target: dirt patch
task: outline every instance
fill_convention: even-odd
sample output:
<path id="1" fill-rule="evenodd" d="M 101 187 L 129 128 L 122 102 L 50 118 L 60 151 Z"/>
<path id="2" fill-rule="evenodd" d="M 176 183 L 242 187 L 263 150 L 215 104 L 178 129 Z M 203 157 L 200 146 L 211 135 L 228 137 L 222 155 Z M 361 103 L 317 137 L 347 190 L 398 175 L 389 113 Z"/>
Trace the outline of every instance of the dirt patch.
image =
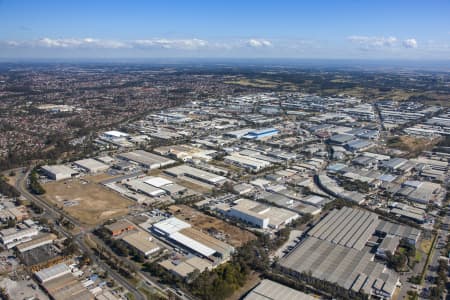
<path id="1" fill-rule="evenodd" d="M 72 179 L 46 183 L 44 186 L 46 193 L 43 198 L 59 207 L 86 225 L 94 225 L 99 224 L 108 219 L 124 215 L 128 213 L 128 208 L 133 202 L 102 186 L 93 182 L 82 179 Z"/>
<path id="2" fill-rule="evenodd" d="M 410 155 L 415 156 L 423 151 L 429 151 L 441 140 L 438 138 L 431 139 L 427 138 L 418 138 L 410 136 L 397 136 L 395 137 L 391 137 L 387 142 L 387 147 L 395 148 L 409 153 Z"/>
<path id="3" fill-rule="evenodd" d="M 186 205 L 172 205 L 167 209 L 177 217 L 190 223 L 194 228 L 210 233 L 218 238 L 221 238 L 234 247 L 239 247 L 251 240 L 256 239 L 256 236 L 250 232 L 229 224 L 221 220 L 204 214 Z"/>

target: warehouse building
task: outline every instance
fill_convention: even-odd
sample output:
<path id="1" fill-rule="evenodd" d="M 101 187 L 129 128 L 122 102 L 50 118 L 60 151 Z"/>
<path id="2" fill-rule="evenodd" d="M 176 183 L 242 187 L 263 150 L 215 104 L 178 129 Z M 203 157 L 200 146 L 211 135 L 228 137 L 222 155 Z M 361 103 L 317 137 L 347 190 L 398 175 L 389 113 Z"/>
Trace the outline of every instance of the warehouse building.
<path id="1" fill-rule="evenodd" d="M 119 154 L 118 157 L 125 160 L 134 162 L 147 169 L 155 169 L 167 166 L 175 163 L 175 161 L 162 156 L 150 153 L 143 150 L 137 150 L 135 151 Z"/>
<path id="2" fill-rule="evenodd" d="M 288 299 L 293 300 L 312 300 L 317 299 L 312 296 L 273 281 L 266 279 L 264 279 L 252 290 L 242 299 L 245 300 L 284 300 Z"/>
<path id="3" fill-rule="evenodd" d="M 71 272 L 70 268 L 65 263 L 61 263 L 39 271 L 34 274 L 45 291 L 49 294 L 51 299 L 60 300 L 93 300 L 95 296 L 86 289 Z"/>
<path id="4" fill-rule="evenodd" d="M 130 231 L 135 229 L 136 227 L 133 223 L 125 219 L 122 219 L 110 224 L 104 226 L 113 236 L 117 236 L 125 232 Z"/>
<path id="5" fill-rule="evenodd" d="M 308 236 L 290 253 L 279 263 L 286 273 L 299 278 L 305 273 L 309 273 L 315 278 L 337 284 L 346 289 L 384 299 L 390 299 L 400 282 L 398 274 L 387 268 L 385 264 L 374 262 L 374 255 L 369 240 L 376 234 L 384 239 L 378 249 L 378 256 L 384 256 L 388 250 L 394 252 L 399 242 L 403 237 L 418 238 L 419 232 L 413 228 L 384 221 L 378 219 L 378 215 L 364 210 L 346 207 L 339 210 L 332 211 L 308 232 Z"/>
<path id="6" fill-rule="evenodd" d="M 221 185 L 227 181 L 227 178 L 222 176 L 192 167 L 186 165 L 182 165 L 174 167 L 164 170 L 166 174 L 176 177 L 186 177 L 215 186 Z"/>
<path id="7" fill-rule="evenodd" d="M 177 261 L 165 260 L 160 263 L 159 264 L 170 272 L 174 274 L 183 278 L 187 278 L 189 274 L 197 270 L 201 273 L 206 270 L 210 270 L 214 267 L 211 262 L 205 259 L 200 258 L 196 256 L 193 256 L 181 262 Z"/>
<path id="8" fill-rule="evenodd" d="M 156 243 L 152 242 L 152 237 L 147 233 L 143 231 L 139 230 L 138 230 L 134 232 L 131 232 L 123 237 L 121 239 L 144 256 L 147 257 L 157 252 L 161 249 Z"/>
<path id="9" fill-rule="evenodd" d="M 42 172 L 49 178 L 53 180 L 61 180 L 71 178 L 79 174 L 78 173 L 78 172 L 64 165 L 45 165 L 41 167 Z"/>
<path id="10" fill-rule="evenodd" d="M 232 206 L 225 207 L 221 211 L 228 215 L 239 219 L 254 226 L 262 228 L 269 228 L 277 229 L 284 225 L 291 223 L 295 219 L 299 218 L 298 214 L 289 210 L 271 206 L 247 199 L 237 199 Z"/>
<path id="11" fill-rule="evenodd" d="M 374 213 L 362 210 L 345 207 L 339 210 L 333 210 L 312 229 L 308 233 L 308 235 L 321 240 L 325 240 L 331 243 L 358 250 L 362 250 L 371 236 L 373 235 L 379 223 L 378 216 Z"/>
<path id="12" fill-rule="evenodd" d="M 233 247 L 204 233 L 192 228 L 190 224 L 178 219 L 174 217 L 172 217 L 157 223 L 153 224 L 152 229 L 153 232 L 173 243 L 191 251 L 201 257 L 207 258 L 215 262 L 222 262 L 227 260 L 234 251 Z"/>
<path id="13" fill-rule="evenodd" d="M 232 154 L 224 157 L 224 161 L 231 164 L 247 169 L 254 172 L 257 172 L 272 165 L 269 161 L 267 161 L 255 158 L 249 156 L 245 156 L 237 153 Z"/>
<path id="14" fill-rule="evenodd" d="M 66 274 L 70 274 L 71 272 L 70 268 L 64 263 L 60 263 L 51 267 L 43 269 L 35 273 L 36 278 L 37 278 L 40 283 L 44 283 L 56 278 L 57 278 Z"/>
<path id="15" fill-rule="evenodd" d="M 35 237 L 31 240 L 20 244 L 16 246 L 16 250 L 17 249 L 19 253 L 23 253 L 45 245 L 52 244 L 55 239 L 56 241 L 57 237 L 55 234 L 49 233 L 45 233 L 43 234 Z"/>
<path id="16" fill-rule="evenodd" d="M 264 128 L 266 129 L 254 130 L 249 132 L 245 135 L 243 137 L 244 139 L 257 140 L 266 139 L 278 134 L 279 134 L 279 130 L 275 128 Z"/>
<path id="17" fill-rule="evenodd" d="M 9 229 L 4 229 L 0 231 L 0 239 L 5 246 L 9 249 L 10 249 L 21 243 L 32 240 L 32 237 L 37 236 L 39 233 L 38 229 L 34 228 L 30 228 L 24 229 L 19 230 L 15 228 L 7 228 Z"/>
<path id="18" fill-rule="evenodd" d="M 109 167 L 109 166 L 101 162 L 91 158 L 87 158 L 89 159 L 85 159 L 79 160 L 74 162 L 74 165 L 82 169 L 86 172 L 91 173 L 96 173 L 106 171 Z"/>
<path id="19" fill-rule="evenodd" d="M 299 246 L 280 262 L 280 264 L 284 271 L 295 277 L 301 277 L 301 273 L 309 273 L 315 278 L 337 284 L 346 289 L 355 291 L 385 299 L 390 299 L 393 295 L 396 289 L 400 284 L 399 277 L 395 272 L 388 270 L 384 264 L 378 263 L 373 261 L 373 254 L 370 253 L 370 248 L 366 248 L 360 251 L 353 248 L 349 248 L 313 237 L 308 237 Z"/>

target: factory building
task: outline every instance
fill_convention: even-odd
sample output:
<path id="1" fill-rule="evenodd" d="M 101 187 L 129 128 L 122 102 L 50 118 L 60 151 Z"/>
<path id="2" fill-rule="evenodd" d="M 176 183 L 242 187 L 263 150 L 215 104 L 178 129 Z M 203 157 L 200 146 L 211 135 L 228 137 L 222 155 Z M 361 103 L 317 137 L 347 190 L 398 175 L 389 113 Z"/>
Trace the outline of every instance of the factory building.
<path id="1" fill-rule="evenodd" d="M 265 128 L 267 129 L 254 130 L 249 132 L 245 135 L 243 137 L 244 139 L 257 140 L 266 139 L 278 134 L 279 134 L 279 130 L 275 128 Z"/>
<path id="2" fill-rule="evenodd" d="M 308 300 L 312 300 L 317 299 L 312 296 L 273 281 L 266 279 L 264 279 L 252 290 L 242 299 L 245 300 L 284 300 L 289 299 Z"/>
<path id="3" fill-rule="evenodd" d="M 9 229 L 4 229 L 0 231 L 0 239 L 5 246 L 9 249 L 10 249 L 21 243 L 28 241 L 29 241 L 35 236 L 39 234 L 39 233 L 38 229 L 34 228 L 30 228 L 19 230 L 18 230 L 14 228 L 7 228 Z"/>
<path id="4" fill-rule="evenodd" d="M 138 164 L 144 168 L 149 169 L 155 169 L 167 166 L 175 163 L 175 161 L 162 156 L 150 153 L 143 150 L 137 150 L 135 151 L 119 154 L 118 157 L 127 161 L 130 161 Z"/>
<path id="5" fill-rule="evenodd" d="M 298 214 L 289 210 L 271 206 L 247 199 L 239 199 L 234 202 L 234 205 L 227 207 L 221 209 L 223 213 L 241 220 L 254 226 L 262 228 L 272 228 L 277 229 L 282 226 L 290 223 L 299 217 Z"/>
<path id="6" fill-rule="evenodd" d="M 60 300 L 58 299 L 71 300 L 94 300 L 94 295 L 88 291 L 86 287 L 81 284 L 71 271 L 69 267 L 64 263 L 61 263 L 41 270 L 35 273 L 35 275 L 40 284 L 49 295 L 51 299 Z"/>
<path id="7" fill-rule="evenodd" d="M 346 289 L 366 294 L 381 299 L 391 299 L 397 287 L 400 286 L 399 275 L 392 270 L 386 268 L 384 264 L 374 261 L 374 253 L 369 245 L 369 240 L 380 230 L 396 231 L 395 224 L 379 220 L 376 214 L 364 210 L 345 207 L 339 210 L 332 211 L 308 232 L 308 236 L 291 252 L 279 262 L 283 271 L 295 277 L 300 277 L 305 273 L 309 273 L 315 278 L 336 284 Z M 391 234 L 382 245 L 383 249 L 380 249 L 380 253 L 384 250 L 392 250 L 396 245 L 397 238 L 390 238 L 396 234 Z"/>
<path id="8" fill-rule="evenodd" d="M 85 159 L 79 160 L 74 162 L 74 165 L 82 169 L 86 172 L 91 173 L 96 173 L 106 171 L 109 167 L 109 166 L 101 162 L 91 158 L 87 158 L 89 159 Z"/>
<path id="9" fill-rule="evenodd" d="M 249 170 L 255 172 L 257 172 L 272 165 L 270 162 L 248 156 L 241 155 L 237 153 L 234 153 L 225 157 L 224 156 L 224 161 L 231 164 L 248 169 Z"/>
<path id="10" fill-rule="evenodd" d="M 152 229 L 153 232 L 166 239 L 170 242 L 183 247 L 183 248 L 188 249 L 201 257 L 206 258 L 219 263 L 227 260 L 234 251 L 233 247 L 204 233 L 192 228 L 190 224 L 174 217 L 172 217 L 157 223 L 153 224 Z"/>
<path id="11" fill-rule="evenodd" d="M 131 232 L 123 237 L 121 239 L 144 256 L 147 257 L 157 252 L 161 249 L 156 243 L 152 242 L 152 237 L 147 233 L 143 231 L 139 230 L 133 232 Z"/>
<path id="12" fill-rule="evenodd" d="M 78 172 L 64 165 L 45 165 L 41 167 L 42 172 L 49 178 L 53 180 L 61 180 L 71 178 L 79 174 L 78 173 Z"/>
<path id="13" fill-rule="evenodd" d="M 118 131 L 112 130 L 113 131 L 108 131 L 103 133 L 101 137 L 109 140 L 114 140 L 125 139 L 129 137 L 129 134 Z"/>
<path id="14" fill-rule="evenodd" d="M 221 185 L 227 181 L 226 177 L 218 175 L 205 171 L 192 167 L 185 165 L 181 165 L 175 167 L 164 170 L 166 174 L 176 177 L 186 177 L 215 186 Z"/>

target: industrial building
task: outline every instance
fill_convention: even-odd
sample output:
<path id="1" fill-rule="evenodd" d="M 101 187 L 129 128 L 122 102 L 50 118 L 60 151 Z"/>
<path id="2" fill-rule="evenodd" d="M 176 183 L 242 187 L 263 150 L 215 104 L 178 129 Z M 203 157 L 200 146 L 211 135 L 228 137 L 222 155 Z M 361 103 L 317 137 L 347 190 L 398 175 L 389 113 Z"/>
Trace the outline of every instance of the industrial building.
<path id="1" fill-rule="evenodd" d="M 312 300 L 317 299 L 312 296 L 273 281 L 266 279 L 264 279 L 252 290 L 242 299 L 245 300 L 284 300 L 289 299 L 294 300 Z"/>
<path id="2" fill-rule="evenodd" d="M 135 229 L 136 227 L 133 223 L 125 219 L 123 219 L 110 224 L 104 226 L 113 236 L 117 236 L 125 232 L 130 231 Z"/>
<path id="3" fill-rule="evenodd" d="M 270 162 L 263 160 L 255 158 L 249 156 L 245 156 L 237 153 L 232 154 L 224 157 L 224 161 L 231 164 L 247 169 L 254 172 L 257 172 L 272 165 Z"/>
<path id="4" fill-rule="evenodd" d="M 91 173 L 96 173 L 106 171 L 109 167 L 109 166 L 101 162 L 91 158 L 89 158 L 80 160 L 74 162 L 74 165 L 82 169 L 86 172 Z"/>
<path id="5" fill-rule="evenodd" d="M 61 180 L 71 178 L 79 174 L 78 173 L 78 172 L 64 165 L 45 165 L 41 167 L 42 172 L 49 178 L 53 180 Z"/>
<path id="6" fill-rule="evenodd" d="M 143 150 L 135 150 L 135 151 L 124 153 L 119 154 L 118 157 L 125 160 L 134 162 L 147 169 L 155 169 L 167 166 L 175 163 L 175 161 L 162 156 L 150 153 Z"/>
<path id="7" fill-rule="evenodd" d="M 152 225 L 152 231 L 171 242 L 177 245 L 180 245 L 184 248 L 188 249 L 201 257 L 207 258 L 215 262 L 221 262 L 227 260 L 234 251 L 233 247 L 204 233 L 192 228 L 190 224 L 178 219 L 174 217 L 172 217 Z"/>
<path id="8" fill-rule="evenodd" d="M 213 268 L 213 264 L 209 261 L 196 256 L 192 256 L 185 260 L 180 262 L 178 261 L 165 260 L 159 263 L 162 267 L 166 269 L 170 272 L 174 274 L 183 278 L 187 278 L 189 274 L 197 270 L 201 273 L 202 272 L 208 269 L 209 270 Z"/>
<path id="9" fill-rule="evenodd" d="M 110 131 L 108 131 L 103 133 L 102 136 L 102 138 L 109 139 L 109 140 L 113 140 L 124 139 L 129 137 L 129 134 L 114 130 Z"/>
<path id="10" fill-rule="evenodd" d="M 166 174 L 176 177 L 185 177 L 189 178 L 205 183 L 216 186 L 223 184 L 227 181 L 226 177 L 221 176 L 186 165 L 182 165 L 174 167 L 164 170 Z"/>
<path id="11" fill-rule="evenodd" d="M 267 128 L 263 129 L 255 130 L 249 132 L 245 135 L 242 137 L 245 139 L 255 140 L 266 139 L 278 134 L 279 134 L 279 130 L 275 128 Z"/>
<path id="12" fill-rule="evenodd" d="M 276 229 L 291 222 L 299 217 L 298 214 L 289 210 L 271 206 L 247 199 L 239 199 L 234 202 L 232 206 L 222 207 L 218 206 L 219 210 L 228 215 L 239 219 L 254 226 L 262 228 L 268 228 L 268 227 Z"/>
<path id="13" fill-rule="evenodd" d="M 31 240 L 26 242 L 24 242 L 16 246 L 16 250 L 17 249 L 19 253 L 21 253 L 32 250 L 39 247 L 53 243 L 53 241 L 57 239 L 57 235 L 50 233 L 45 233 L 35 237 Z"/>
<path id="14" fill-rule="evenodd" d="M 370 251 L 370 248 L 365 248 L 360 251 L 353 248 L 348 248 L 340 245 L 334 244 L 326 240 L 321 240 L 314 237 L 307 237 L 299 246 L 280 262 L 280 264 L 284 271 L 295 277 L 300 277 L 302 273 L 309 273 L 315 278 L 337 284 L 346 289 L 364 293 L 386 299 L 390 299 L 394 293 L 396 287 L 400 285 L 399 277 L 395 272 L 388 270 L 384 264 L 378 263 L 373 261 L 373 255 Z"/>
<path id="15" fill-rule="evenodd" d="M 45 269 L 42 269 L 34 274 L 46 292 L 50 295 L 51 299 L 60 300 L 94 300 L 94 295 L 88 291 L 86 287 L 84 287 L 72 273 L 69 267 L 64 262 Z"/>
<path id="16" fill-rule="evenodd" d="M 7 228 L 9 229 L 4 229 L 0 231 L 0 239 L 5 246 L 9 249 L 10 249 L 21 243 L 29 241 L 33 238 L 31 237 L 37 236 L 39 233 L 38 229 L 34 228 L 28 228 L 19 230 L 15 228 Z"/>
<path id="17" fill-rule="evenodd" d="M 128 233 L 121 239 L 125 242 L 140 253 L 146 257 L 147 257 L 157 252 L 161 249 L 158 244 L 152 242 L 152 237 L 147 233 L 141 230 L 136 230 L 138 231 Z"/>
<path id="18" fill-rule="evenodd" d="M 331 243 L 359 250 L 363 249 L 366 243 L 375 231 L 379 223 L 378 216 L 374 213 L 362 210 L 354 209 L 347 207 L 345 207 L 339 210 L 333 210 L 312 229 L 309 231 L 308 235 L 319 239 L 328 241 Z"/>

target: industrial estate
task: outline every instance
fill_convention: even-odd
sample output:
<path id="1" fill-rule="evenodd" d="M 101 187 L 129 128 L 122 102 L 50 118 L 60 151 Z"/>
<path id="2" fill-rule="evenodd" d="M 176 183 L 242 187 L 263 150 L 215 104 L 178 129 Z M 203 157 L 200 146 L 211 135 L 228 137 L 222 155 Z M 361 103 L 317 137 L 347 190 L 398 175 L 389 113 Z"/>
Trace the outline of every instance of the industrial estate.
<path id="1" fill-rule="evenodd" d="M 402 299 L 415 295 L 426 298 L 441 294 L 442 272 L 447 276 L 449 244 L 447 234 L 450 218 L 447 212 L 450 153 L 441 143 L 450 137 L 450 112 L 447 107 L 408 101 L 383 100 L 372 102 L 345 95 L 328 97 L 296 92 L 269 92 L 265 91 L 191 101 L 175 107 L 154 111 L 140 118 L 97 132 L 90 137 L 92 151 L 81 156 L 35 161 L 31 165 L 4 171 L 1 204 L 1 272 L 7 276 L 0 283 L 4 297 L 31 299 L 226 299 Z M 53 105 L 47 114 L 60 114 L 62 107 Z"/>

